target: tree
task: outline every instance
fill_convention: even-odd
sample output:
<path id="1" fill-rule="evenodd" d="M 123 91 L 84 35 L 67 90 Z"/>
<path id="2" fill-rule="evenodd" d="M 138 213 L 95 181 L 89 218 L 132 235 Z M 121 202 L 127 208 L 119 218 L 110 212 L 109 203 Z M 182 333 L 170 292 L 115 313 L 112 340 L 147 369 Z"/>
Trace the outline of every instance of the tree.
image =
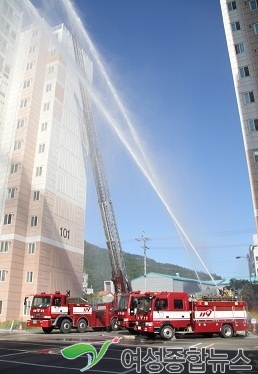
<path id="1" fill-rule="evenodd" d="M 240 298 L 246 302 L 249 310 L 254 310 L 258 308 L 258 284 L 251 283 L 250 281 L 246 280 L 239 280 L 232 278 L 230 281 L 230 287 L 235 289 L 238 291 Z"/>

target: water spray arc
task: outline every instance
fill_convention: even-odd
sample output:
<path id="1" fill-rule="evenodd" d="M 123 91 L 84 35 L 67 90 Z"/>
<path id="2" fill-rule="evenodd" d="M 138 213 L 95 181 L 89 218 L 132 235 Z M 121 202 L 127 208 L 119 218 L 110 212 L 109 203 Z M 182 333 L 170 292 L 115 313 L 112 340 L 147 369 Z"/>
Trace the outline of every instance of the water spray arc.
<path id="1" fill-rule="evenodd" d="M 69 17 L 73 18 L 74 23 L 80 30 L 86 42 L 94 60 L 100 71 L 118 107 L 120 112 L 124 118 L 127 125 L 133 138 L 135 143 L 140 151 L 143 158 L 151 173 L 152 168 L 147 157 L 146 156 L 141 144 L 140 139 L 129 117 L 128 117 L 126 109 L 120 99 L 118 94 L 109 77 L 106 70 L 96 49 L 85 28 L 77 14 L 75 8 L 70 0 L 63 0 L 64 6 Z"/>
<path id="2" fill-rule="evenodd" d="M 168 212 L 178 232 L 182 243 L 186 249 L 185 242 L 187 242 L 216 286 L 216 282 L 198 253 L 195 247 L 183 228 L 173 213 L 171 208 L 162 193 L 160 188 L 158 186 L 155 175 L 144 150 L 141 144 L 138 136 L 117 93 L 103 65 L 95 47 L 76 12 L 75 8 L 69 0 L 63 0 L 64 7 L 69 17 L 73 20 L 72 22 L 77 25 L 77 27 L 80 31 L 80 35 L 82 36 L 94 58 L 94 61 L 98 67 L 119 109 L 132 136 L 134 143 L 138 148 L 139 153 L 142 158 L 140 161 L 135 149 L 130 145 L 128 140 L 123 135 L 120 126 L 110 113 L 96 93 L 92 90 L 89 91 L 91 98 L 107 120 L 136 163 L 139 168 L 147 179 Z M 195 271 L 198 279 L 199 279 L 197 272 Z"/>

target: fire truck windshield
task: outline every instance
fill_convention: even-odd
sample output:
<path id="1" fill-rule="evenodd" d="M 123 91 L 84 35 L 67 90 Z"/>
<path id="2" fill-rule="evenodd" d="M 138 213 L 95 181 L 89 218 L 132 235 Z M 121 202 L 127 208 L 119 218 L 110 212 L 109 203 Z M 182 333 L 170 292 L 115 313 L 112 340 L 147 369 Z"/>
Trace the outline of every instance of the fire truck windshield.
<path id="1" fill-rule="evenodd" d="M 124 311 L 126 310 L 128 305 L 129 297 L 128 295 L 123 295 L 119 296 L 120 300 L 119 298 L 119 304 L 118 308 L 120 311 Z"/>
<path id="2" fill-rule="evenodd" d="M 51 297 L 49 296 L 46 296 L 42 297 L 34 297 L 32 303 L 32 307 L 48 307 L 50 304 Z"/>
<path id="3" fill-rule="evenodd" d="M 135 306 L 138 313 L 145 312 L 149 312 L 151 309 L 152 302 L 153 298 L 148 296 L 149 297 L 135 298 Z"/>

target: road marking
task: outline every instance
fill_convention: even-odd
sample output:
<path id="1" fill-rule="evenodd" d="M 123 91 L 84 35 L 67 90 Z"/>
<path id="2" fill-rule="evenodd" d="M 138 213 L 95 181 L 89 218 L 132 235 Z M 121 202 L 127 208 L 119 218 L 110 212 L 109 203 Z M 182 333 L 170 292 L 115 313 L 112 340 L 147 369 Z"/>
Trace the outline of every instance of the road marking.
<path id="1" fill-rule="evenodd" d="M 42 364 L 26 363 L 17 361 L 5 360 L 1 360 L 0 358 L 0 362 L 7 363 L 31 366 L 38 367 L 49 368 L 60 369 L 69 370 L 80 371 L 80 368 L 70 367 L 64 366 L 66 367 L 61 366 L 47 365 Z M 101 368 L 101 373 L 114 374 L 121 374 L 121 372 L 110 371 L 106 371 L 102 369 Z M 100 372 L 99 369 L 93 369 L 92 367 L 91 371 L 95 371 L 98 373 Z M 135 368 L 129 371 L 123 372 L 122 372 L 123 374 L 131 372 L 133 370 L 134 372 L 135 370 Z"/>
<path id="2" fill-rule="evenodd" d="M 30 353 L 29 351 L 20 351 L 22 352 L 17 352 L 6 354 L 1 355 L 0 357 L 3 358 L 1 357 L 6 357 L 14 355 L 19 355 L 23 354 Z"/>
<path id="3" fill-rule="evenodd" d="M 198 343 L 197 343 L 193 345 L 189 346 L 190 347 L 194 347 L 198 346 L 202 344 L 202 342 Z"/>
<path id="4" fill-rule="evenodd" d="M 6 363 L 10 363 L 15 364 L 31 366 L 38 367 L 50 368 L 70 370 L 76 370 L 78 373 L 79 368 L 75 368 L 59 366 L 49 365 L 38 364 L 23 362 L 7 360 L 1 360 L 0 358 L 0 362 Z"/>
<path id="5" fill-rule="evenodd" d="M 206 349 L 215 345 L 213 342 L 212 344 L 202 347 Z"/>

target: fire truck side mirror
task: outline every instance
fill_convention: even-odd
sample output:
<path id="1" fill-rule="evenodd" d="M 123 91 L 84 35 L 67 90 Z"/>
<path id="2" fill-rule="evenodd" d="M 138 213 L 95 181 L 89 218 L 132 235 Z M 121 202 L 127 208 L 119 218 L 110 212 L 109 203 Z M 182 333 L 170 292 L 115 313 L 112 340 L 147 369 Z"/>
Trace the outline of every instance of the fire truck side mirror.
<path id="1" fill-rule="evenodd" d="M 24 300 L 24 306 L 28 305 L 27 304 L 27 301 L 28 297 L 25 297 Z"/>

